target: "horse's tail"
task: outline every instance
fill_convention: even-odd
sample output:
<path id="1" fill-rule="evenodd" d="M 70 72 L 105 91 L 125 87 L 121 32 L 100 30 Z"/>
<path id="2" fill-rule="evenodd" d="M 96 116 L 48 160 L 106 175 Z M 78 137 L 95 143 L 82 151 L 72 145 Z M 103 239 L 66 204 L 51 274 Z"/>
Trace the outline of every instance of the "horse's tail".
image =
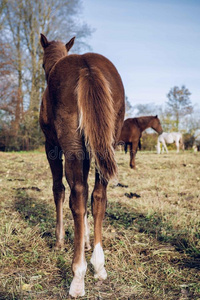
<path id="1" fill-rule="evenodd" d="M 95 67 L 89 69 L 85 68 L 80 71 L 80 74 L 77 87 L 77 93 L 79 116 L 79 124 L 80 130 L 82 130 L 85 138 L 86 146 L 88 147 L 95 159 L 97 169 L 101 176 L 106 180 L 108 180 L 112 177 L 116 176 L 117 172 L 117 165 L 115 159 L 114 149 L 115 127 L 115 121 L 116 117 L 113 104 L 113 100 L 110 88 L 109 83 L 99 69 Z"/>
<path id="2" fill-rule="evenodd" d="M 124 148 L 125 154 L 126 154 L 128 150 L 128 144 L 126 143 L 124 144 Z"/>

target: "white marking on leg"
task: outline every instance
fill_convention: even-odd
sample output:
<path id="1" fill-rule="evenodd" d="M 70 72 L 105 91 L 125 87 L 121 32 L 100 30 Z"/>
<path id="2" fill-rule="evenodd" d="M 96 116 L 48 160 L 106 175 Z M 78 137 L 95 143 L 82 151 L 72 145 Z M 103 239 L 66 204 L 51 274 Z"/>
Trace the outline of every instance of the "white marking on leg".
<path id="1" fill-rule="evenodd" d="M 104 253 L 100 243 L 98 243 L 95 247 L 90 261 L 94 267 L 95 273 L 94 277 L 103 280 L 107 278 L 107 273 L 104 267 L 105 261 L 104 257 Z"/>
<path id="2" fill-rule="evenodd" d="M 177 149 L 177 153 L 179 153 L 179 141 L 177 141 L 176 144 Z"/>
<path id="3" fill-rule="evenodd" d="M 90 233 L 90 230 L 87 217 L 87 213 L 84 218 L 85 231 L 84 235 L 85 243 L 85 250 L 87 250 L 87 251 L 91 249 L 89 237 Z"/>
<path id="4" fill-rule="evenodd" d="M 87 268 L 87 264 L 85 260 L 86 259 L 82 259 L 82 260 L 79 265 L 77 263 L 75 267 L 73 267 L 74 275 L 73 279 L 70 286 L 69 294 L 73 297 L 84 296 L 85 294 L 84 282 L 84 278 Z"/>

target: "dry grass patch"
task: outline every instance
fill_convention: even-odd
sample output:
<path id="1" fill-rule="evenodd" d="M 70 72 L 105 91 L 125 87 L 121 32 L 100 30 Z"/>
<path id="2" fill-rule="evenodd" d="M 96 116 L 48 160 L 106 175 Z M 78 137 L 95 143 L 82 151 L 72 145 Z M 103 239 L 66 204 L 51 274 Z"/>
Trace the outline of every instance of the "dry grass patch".
<path id="1" fill-rule="evenodd" d="M 108 194 L 108 203 L 104 227 L 104 248 L 108 278 L 105 282 L 94 281 L 92 267 L 89 262 L 92 251 L 86 253 L 88 268 L 86 276 L 86 295 L 83 299 L 172 299 L 200 299 L 200 219 L 199 215 L 200 207 L 199 199 L 200 179 L 200 155 L 188 152 L 177 154 L 173 152 L 163 155 L 145 152 L 138 152 L 136 159 L 136 164 L 138 168 L 135 172 L 129 168 L 129 156 L 119 151 L 117 157 L 119 168 L 119 185 L 113 182 L 109 183 Z M 53 299 L 69 299 L 68 292 L 70 283 L 72 279 L 71 264 L 73 253 L 73 220 L 68 206 L 69 188 L 66 189 L 65 216 L 66 239 L 65 250 L 56 253 L 53 248 L 55 241 L 55 210 L 51 187 L 51 175 L 44 153 L 31 152 L 33 153 L 0 153 L 0 192 L 0 299 L 4 300 Z M 91 240 L 93 240 L 93 222 L 90 206 L 90 201 L 88 201 L 89 222 L 91 226 Z M 91 193 L 94 183 L 94 164 L 90 171 L 89 184 Z"/>

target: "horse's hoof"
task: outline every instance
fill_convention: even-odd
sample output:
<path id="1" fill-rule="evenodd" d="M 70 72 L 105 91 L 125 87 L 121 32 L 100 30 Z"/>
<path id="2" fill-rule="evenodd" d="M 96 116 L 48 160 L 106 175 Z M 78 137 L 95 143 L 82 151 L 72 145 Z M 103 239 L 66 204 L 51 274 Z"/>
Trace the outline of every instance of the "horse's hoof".
<path id="1" fill-rule="evenodd" d="M 54 250 L 59 251 L 64 249 L 64 242 L 56 242 L 54 249 Z"/>
<path id="2" fill-rule="evenodd" d="M 107 278 L 107 273 L 104 267 L 100 272 L 96 273 L 94 276 L 95 279 L 104 280 Z"/>
<path id="3" fill-rule="evenodd" d="M 79 278 L 73 278 L 72 282 L 70 286 L 69 295 L 75 298 L 77 297 L 81 297 L 85 295 L 84 284 L 84 280 Z"/>

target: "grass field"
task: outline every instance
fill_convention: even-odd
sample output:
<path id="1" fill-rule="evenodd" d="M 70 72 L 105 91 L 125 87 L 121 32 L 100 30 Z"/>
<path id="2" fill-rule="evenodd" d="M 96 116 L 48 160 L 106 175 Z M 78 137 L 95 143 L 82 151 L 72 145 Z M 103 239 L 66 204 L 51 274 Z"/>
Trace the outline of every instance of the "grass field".
<path id="1" fill-rule="evenodd" d="M 86 295 L 82 299 L 150 299 L 167 300 L 200 299 L 200 170 L 200 153 L 185 152 L 178 154 L 172 151 L 168 154 L 158 155 L 152 152 L 138 152 L 136 159 L 136 164 L 138 168 L 135 172 L 129 168 L 129 156 L 117 151 L 117 158 L 119 169 L 119 183 L 126 186 L 116 186 L 115 182 L 110 182 L 108 189 L 108 203 L 104 226 L 103 242 L 108 278 L 105 282 L 95 281 L 92 268 L 89 262 L 92 251 L 85 253 L 88 266 L 85 283 L 86 287 Z M 68 295 L 69 287 L 72 279 L 71 266 L 73 251 L 73 221 L 68 203 L 69 189 L 66 183 L 65 220 L 66 242 L 64 251 L 54 251 L 55 235 L 55 210 L 51 187 L 51 176 L 44 152 L 16 153 L 1 153 L 0 158 L 0 300 L 12 299 L 23 300 L 33 299 L 42 300 L 55 299 L 70 299 Z M 89 199 L 88 203 L 89 221 L 91 228 L 91 241 L 93 241 L 93 223 Z M 94 183 L 94 163 L 90 171 L 89 184 L 91 193 Z"/>

